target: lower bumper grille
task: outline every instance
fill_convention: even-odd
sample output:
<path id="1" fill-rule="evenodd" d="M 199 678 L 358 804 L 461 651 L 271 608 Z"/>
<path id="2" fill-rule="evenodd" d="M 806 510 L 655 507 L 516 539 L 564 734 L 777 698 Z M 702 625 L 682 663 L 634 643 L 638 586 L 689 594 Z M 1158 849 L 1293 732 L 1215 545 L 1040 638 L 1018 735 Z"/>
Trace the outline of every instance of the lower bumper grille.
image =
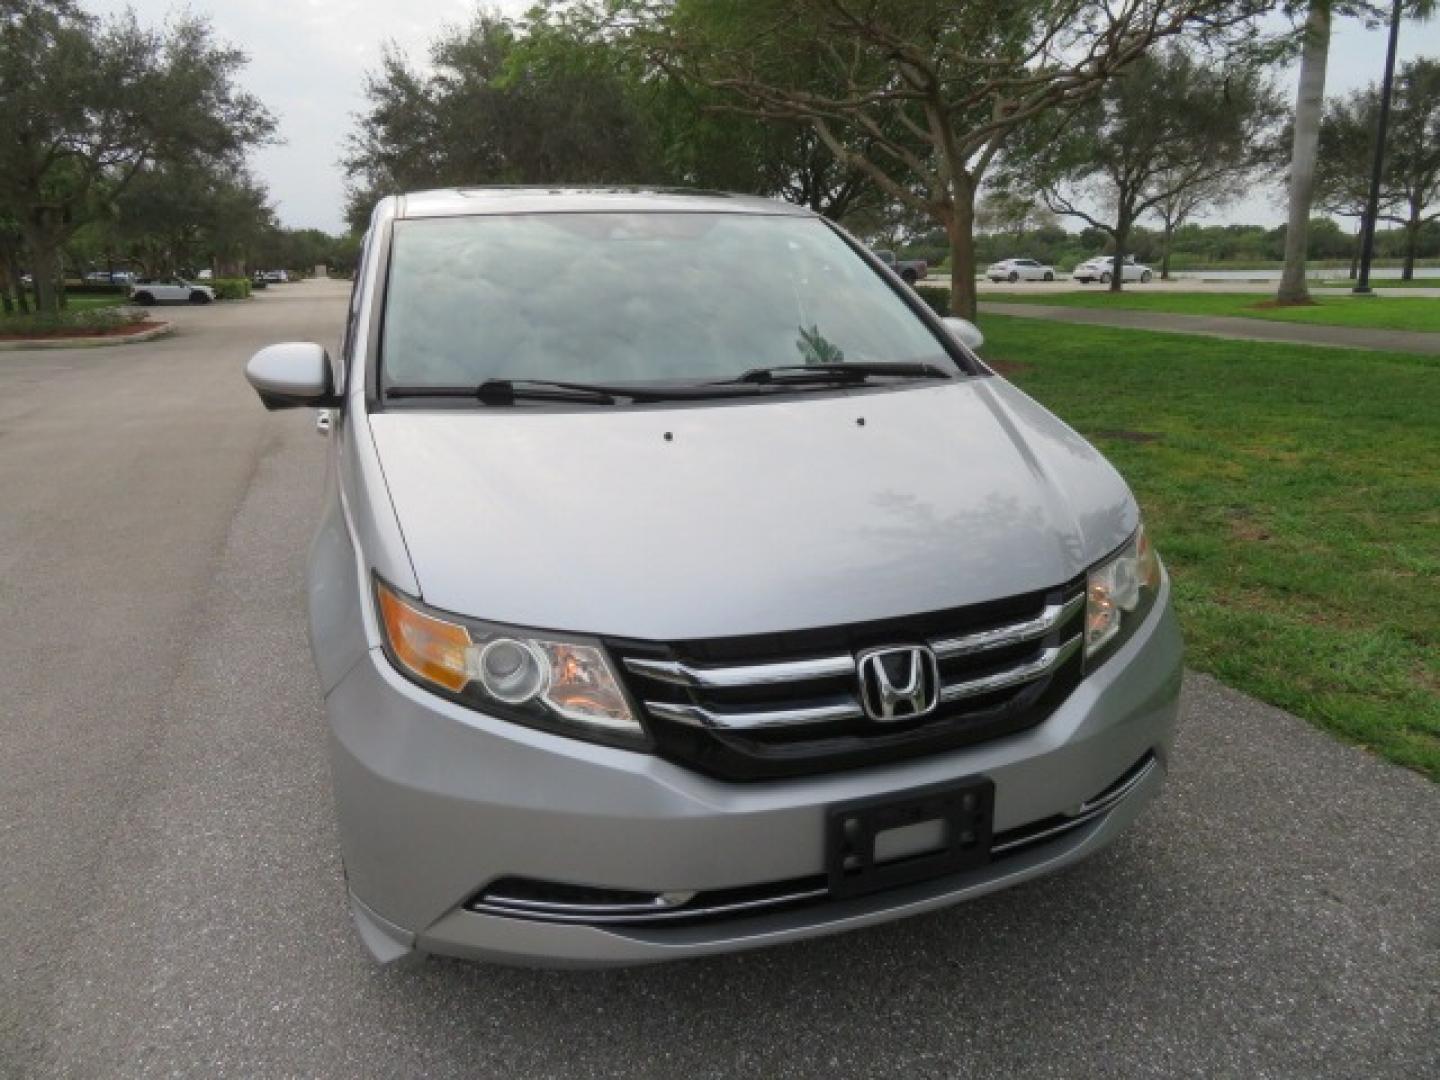
<path id="1" fill-rule="evenodd" d="M 465 905 L 471 912 L 546 922 L 606 926 L 653 927 L 739 918 L 785 908 L 822 903 L 830 898 L 825 875 L 815 875 L 783 881 L 719 890 L 657 894 L 577 886 L 515 878 L 499 879 Z M 1117 782 L 1073 810 L 994 835 L 991 848 L 991 864 L 1048 842 L 1052 842 L 1105 816 L 1129 795 L 1159 766 L 1154 754 L 1147 754 Z"/>
<path id="2" fill-rule="evenodd" d="M 1072 691 L 1082 674 L 1083 578 L 1056 588 L 968 607 L 853 625 L 737 638 L 669 643 L 609 641 L 633 697 L 640 703 L 658 755 L 710 775 L 738 781 L 786 777 L 870 765 L 977 743 L 1038 725 Z M 908 715 L 875 719 L 873 691 L 862 684 L 859 667 L 867 653 L 919 649 L 934 681 L 932 707 Z"/>

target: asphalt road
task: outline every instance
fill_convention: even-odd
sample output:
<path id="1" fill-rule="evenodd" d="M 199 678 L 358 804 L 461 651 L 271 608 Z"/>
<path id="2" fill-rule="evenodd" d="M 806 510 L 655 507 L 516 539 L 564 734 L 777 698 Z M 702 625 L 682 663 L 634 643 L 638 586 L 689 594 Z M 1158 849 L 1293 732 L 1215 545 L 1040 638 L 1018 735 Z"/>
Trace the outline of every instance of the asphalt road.
<path id="1" fill-rule="evenodd" d="M 1440 1076 L 1440 789 L 1200 677 L 1189 680 L 1174 779 L 1165 797 L 1117 846 L 1068 874 L 940 913 L 848 936 L 686 965 L 601 973 L 531 972 L 435 961 L 409 971 L 373 967 L 347 924 L 330 804 L 320 702 L 305 647 L 301 586 L 303 554 L 318 501 L 323 445 L 304 413 L 265 414 L 241 379 L 243 360 L 260 343 L 294 337 L 335 341 L 344 294 L 332 285 L 277 288 L 250 303 L 175 312 L 180 332 L 149 346 L 0 356 L 0 1023 L 0 1075 L 9 1076 L 970 1076 Z"/>

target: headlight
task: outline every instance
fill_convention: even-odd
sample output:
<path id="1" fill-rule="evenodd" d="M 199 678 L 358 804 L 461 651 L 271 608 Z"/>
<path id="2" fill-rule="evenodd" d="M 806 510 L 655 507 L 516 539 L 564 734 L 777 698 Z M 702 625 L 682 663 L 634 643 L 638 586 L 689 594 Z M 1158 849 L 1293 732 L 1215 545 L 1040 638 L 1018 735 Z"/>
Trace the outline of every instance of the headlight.
<path id="1" fill-rule="evenodd" d="M 375 594 L 387 655 L 402 673 L 443 696 L 514 721 L 571 735 L 632 746 L 646 742 L 644 733 L 612 671 L 602 647 L 595 640 L 535 632 L 462 618 L 432 610 L 375 578 Z"/>
<path id="2" fill-rule="evenodd" d="M 1161 582 L 1161 562 L 1142 524 L 1131 539 L 1117 552 L 1089 571 L 1087 578 L 1087 607 L 1085 629 L 1085 652 L 1087 661 L 1123 641 L 1143 619 L 1153 603 Z"/>

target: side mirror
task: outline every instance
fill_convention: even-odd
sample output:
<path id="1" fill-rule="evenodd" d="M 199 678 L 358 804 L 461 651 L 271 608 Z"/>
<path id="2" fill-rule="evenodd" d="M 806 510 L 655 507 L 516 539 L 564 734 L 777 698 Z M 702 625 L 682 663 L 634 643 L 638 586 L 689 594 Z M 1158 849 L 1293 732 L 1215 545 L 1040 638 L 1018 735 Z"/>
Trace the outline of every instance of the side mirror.
<path id="1" fill-rule="evenodd" d="M 334 391 L 331 367 L 327 351 L 321 345 L 305 342 L 290 342 L 266 347 L 253 355 L 246 366 L 246 377 L 268 410 L 302 407 L 331 407 L 341 404 Z"/>
<path id="2" fill-rule="evenodd" d="M 963 318 L 956 316 L 945 316 L 941 319 L 953 336 L 963 345 L 972 351 L 980 349 L 984 342 L 984 335 L 975 324 Z"/>

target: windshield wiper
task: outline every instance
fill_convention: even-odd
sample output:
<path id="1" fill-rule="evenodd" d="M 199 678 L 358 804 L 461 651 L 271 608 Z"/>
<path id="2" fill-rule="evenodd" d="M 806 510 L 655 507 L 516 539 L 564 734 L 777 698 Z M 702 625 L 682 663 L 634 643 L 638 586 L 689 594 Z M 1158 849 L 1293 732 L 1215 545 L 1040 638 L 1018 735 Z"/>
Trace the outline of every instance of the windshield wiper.
<path id="1" fill-rule="evenodd" d="M 872 377 L 927 378 L 951 379 L 953 374 L 938 366 L 921 362 L 900 362 L 886 363 L 847 362 L 803 365 L 783 365 L 748 369 L 733 379 L 725 382 L 784 385 L 811 383 L 862 383 Z"/>
<path id="2" fill-rule="evenodd" d="M 621 384 L 609 385 L 533 379 L 491 379 L 472 386 L 404 385 L 388 387 L 385 392 L 388 398 L 447 398 L 476 400 L 485 405 L 506 406 L 524 400 L 603 405 L 613 405 L 621 402 L 646 403 L 752 396 L 765 392 L 762 386 L 733 380 L 711 383 L 648 384 Z"/>
<path id="3" fill-rule="evenodd" d="M 512 405 L 521 400 L 553 401 L 567 403 L 614 405 L 625 392 L 589 384 L 544 380 L 528 380 L 490 379 L 476 385 L 466 386 L 422 385 L 400 385 L 386 388 L 386 396 L 390 398 L 452 398 L 476 400 L 485 405 L 500 406 Z"/>

